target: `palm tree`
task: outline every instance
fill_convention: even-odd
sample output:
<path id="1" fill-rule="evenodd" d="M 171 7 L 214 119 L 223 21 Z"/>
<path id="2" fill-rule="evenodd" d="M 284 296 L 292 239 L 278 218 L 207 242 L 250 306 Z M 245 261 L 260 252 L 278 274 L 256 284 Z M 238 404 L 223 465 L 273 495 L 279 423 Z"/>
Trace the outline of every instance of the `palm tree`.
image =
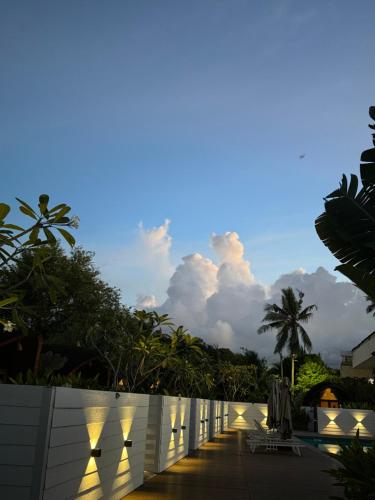
<path id="1" fill-rule="evenodd" d="M 364 150 L 360 158 L 360 175 L 362 186 L 359 186 L 359 180 L 356 175 L 351 174 L 350 182 L 344 174 L 339 187 L 324 198 L 325 202 L 325 211 L 315 220 L 315 225 L 318 236 L 331 252 L 341 263 L 335 270 L 340 271 L 364 292 L 375 301 L 375 177 L 374 173 L 375 157 L 375 148 Z M 369 111 L 370 118 L 375 121 L 375 106 L 370 106 Z M 369 124 L 370 129 L 375 130 L 375 124 Z M 373 133 L 373 142 L 375 146 L 375 134 Z"/>
<path id="2" fill-rule="evenodd" d="M 292 388 L 294 385 L 294 360 L 297 353 L 301 351 L 301 342 L 304 350 L 310 352 L 312 348 L 312 343 L 306 331 L 301 323 L 307 323 L 312 317 L 314 309 L 318 309 L 316 305 L 310 305 L 302 309 L 304 293 L 299 290 L 297 298 L 292 288 L 282 289 L 281 303 L 281 307 L 276 304 L 266 304 L 264 309 L 266 313 L 261 322 L 268 323 L 263 325 L 258 329 L 258 335 L 274 329 L 278 331 L 276 337 L 276 344 L 274 352 L 280 354 L 281 372 L 283 378 L 282 359 L 282 351 L 286 346 L 292 356 Z"/>

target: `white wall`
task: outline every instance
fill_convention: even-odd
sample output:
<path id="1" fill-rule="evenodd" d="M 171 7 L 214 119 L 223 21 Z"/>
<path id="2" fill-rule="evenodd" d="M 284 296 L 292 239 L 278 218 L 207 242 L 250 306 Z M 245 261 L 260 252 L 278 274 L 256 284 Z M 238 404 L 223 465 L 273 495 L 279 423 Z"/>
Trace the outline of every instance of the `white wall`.
<path id="1" fill-rule="evenodd" d="M 47 388 L 30 386 L 0 385 L 0 500 L 41 499 L 45 500 L 103 498 L 110 500 L 119 499 L 143 483 L 144 463 L 149 395 L 120 393 L 117 399 L 114 392 L 83 390 L 67 388 Z M 91 457 L 91 450 L 94 446 L 102 449 L 101 457 Z M 124 439 L 132 440 L 132 447 L 124 448 Z"/>
<path id="2" fill-rule="evenodd" d="M 189 446 L 190 406 L 190 399 L 157 395 L 151 395 L 150 400 L 149 417 L 148 421 L 145 464 L 145 470 L 157 473 L 162 471 L 169 467 L 188 454 Z M 176 428 L 176 432 L 171 431 Z"/>
<path id="3" fill-rule="evenodd" d="M 352 363 L 354 368 L 358 367 L 359 368 L 370 368 L 375 369 L 375 356 L 371 353 L 375 352 L 375 335 L 373 332 L 371 335 L 355 348 L 354 347 L 353 354 Z"/>
<path id="4" fill-rule="evenodd" d="M 236 429 L 255 429 L 254 419 L 258 420 L 266 428 L 267 410 L 267 404 L 254 403 L 236 402 L 229 402 L 229 427 Z"/>
<path id="5" fill-rule="evenodd" d="M 209 439 L 213 439 L 221 433 L 222 420 L 223 412 L 222 401 L 212 400 L 210 402 L 210 416 Z"/>
<path id="6" fill-rule="evenodd" d="M 196 450 L 206 442 L 208 441 L 209 437 L 209 426 L 210 404 L 210 400 L 204 399 L 195 398 L 191 400 L 190 426 L 189 445 L 190 450 Z"/>
<path id="7" fill-rule="evenodd" d="M 144 458 L 148 412 L 149 395 L 119 393 L 118 399 L 115 392 L 96 391 L 62 388 L 56 388 L 45 484 L 44 500 L 56 500 L 70 498 L 104 498 L 112 500 L 119 499 L 143 483 L 144 467 Z M 102 451 L 101 457 L 91 457 L 91 448 L 100 447 Z M 124 447 L 124 440 L 132 440 L 132 447 Z"/>
<path id="8" fill-rule="evenodd" d="M 51 398 L 52 389 L 41 387 L 0 384 L 0 500 L 26 500 L 39 497 L 43 478 L 41 472 L 45 456 L 48 433 L 49 405 Z"/>
<path id="9" fill-rule="evenodd" d="M 221 432 L 223 432 L 227 430 L 229 426 L 229 402 L 225 401 L 222 401 L 222 413 L 221 428 Z"/>
<path id="10" fill-rule="evenodd" d="M 322 434 L 337 436 L 354 436 L 358 428 L 360 436 L 366 438 L 375 438 L 375 412 L 371 410 L 350 409 L 334 408 L 317 408 L 318 424 L 318 432 Z"/>

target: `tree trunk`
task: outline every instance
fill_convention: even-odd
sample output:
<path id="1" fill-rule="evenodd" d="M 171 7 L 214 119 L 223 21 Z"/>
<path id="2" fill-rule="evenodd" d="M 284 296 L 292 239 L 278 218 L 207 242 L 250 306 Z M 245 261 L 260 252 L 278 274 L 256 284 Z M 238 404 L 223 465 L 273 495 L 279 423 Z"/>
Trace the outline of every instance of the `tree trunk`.
<path id="1" fill-rule="evenodd" d="M 16 342 L 20 341 L 20 339 L 23 339 L 23 335 L 19 335 L 21 336 L 14 337 L 1 342 L 0 344 L 0 348 L 10 344 Z"/>
<path id="2" fill-rule="evenodd" d="M 280 356 L 280 363 L 281 375 L 282 380 L 284 376 L 283 369 L 283 359 L 281 351 L 279 354 Z"/>
<path id="3" fill-rule="evenodd" d="M 34 374 L 35 377 L 38 373 L 40 368 L 40 363 L 41 355 L 43 344 L 43 337 L 42 335 L 38 335 L 37 338 L 37 347 L 35 357 L 33 374 Z"/>
<path id="4" fill-rule="evenodd" d="M 295 354 L 291 354 L 291 363 L 292 361 L 291 370 L 291 389 L 293 393 L 294 388 L 295 370 Z"/>

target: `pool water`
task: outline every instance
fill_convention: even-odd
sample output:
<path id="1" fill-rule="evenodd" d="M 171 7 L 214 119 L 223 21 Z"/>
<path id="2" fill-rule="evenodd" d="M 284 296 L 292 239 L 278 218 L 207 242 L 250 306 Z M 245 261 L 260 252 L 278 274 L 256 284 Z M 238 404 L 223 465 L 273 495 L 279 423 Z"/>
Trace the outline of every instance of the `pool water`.
<path id="1" fill-rule="evenodd" d="M 340 445 L 350 444 L 351 438 L 322 437 L 299 436 L 299 438 L 306 443 L 315 447 L 323 451 L 336 454 L 341 451 Z M 360 440 L 365 450 L 372 446 L 372 441 L 368 440 Z"/>

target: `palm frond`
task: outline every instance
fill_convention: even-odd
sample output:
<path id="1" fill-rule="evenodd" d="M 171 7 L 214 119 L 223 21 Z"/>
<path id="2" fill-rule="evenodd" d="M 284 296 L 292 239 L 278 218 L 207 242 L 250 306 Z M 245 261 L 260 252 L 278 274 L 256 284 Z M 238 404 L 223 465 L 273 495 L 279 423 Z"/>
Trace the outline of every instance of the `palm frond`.
<path id="1" fill-rule="evenodd" d="M 283 329 L 279 331 L 276 337 L 277 340 L 276 345 L 274 350 L 274 354 L 282 352 L 287 342 L 289 333 L 287 327 L 284 327 Z"/>
<path id="2" fill-rule="evenodd" d="M 300 325 L 299 326 L 299 332 L 301 336 L 303 345 L 305 349 L 309 352 L 311 352 L 312 348 L 312 343 L 307 333 L 304 328 Z"/>

